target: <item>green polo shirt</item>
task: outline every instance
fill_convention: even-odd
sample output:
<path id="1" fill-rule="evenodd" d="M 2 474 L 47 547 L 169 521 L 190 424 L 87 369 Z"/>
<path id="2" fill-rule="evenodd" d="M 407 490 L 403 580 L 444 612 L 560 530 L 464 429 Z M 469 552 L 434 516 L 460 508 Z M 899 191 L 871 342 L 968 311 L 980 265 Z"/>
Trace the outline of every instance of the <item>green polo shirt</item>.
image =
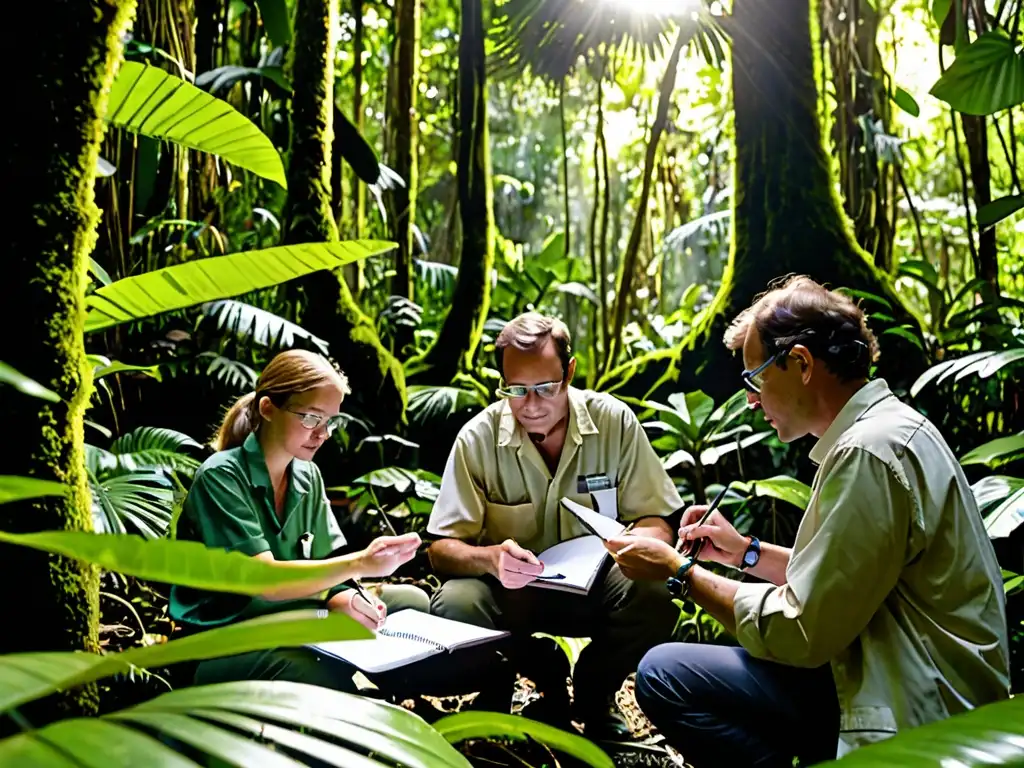
<path id="1" fill-rule="evenodd" d="M 274 492 L 262 451 L 256 436 L 252 433 L 242 446 L 217 453 L 207 459 L 197 472 L 191 488 L 185 499 L 179 524 L 179 538 L 200 541 L 208 547 L 239 552 L 251 556 L 270 551 L 278 561 L 306 559 L 300 539 L 307 533 L 313 533 L 309 559 L 323 559 L 347 543 L 330 509 L 319 469 L 314 463 L 293 459 L 288 470 L 288 487 L 283 514 L 280 520 L 274 509 Z M 322 604 L 318 598 L 284 601 L 269 601 L 258 597 L 193 589 L 174 585 L 171 590 L 169 611 L 173 619 L 199 627 L 219 626 L 238 620 L 277 611 Z M 340 585 L 330 590 L 331 594 L 345 588 Z"/>

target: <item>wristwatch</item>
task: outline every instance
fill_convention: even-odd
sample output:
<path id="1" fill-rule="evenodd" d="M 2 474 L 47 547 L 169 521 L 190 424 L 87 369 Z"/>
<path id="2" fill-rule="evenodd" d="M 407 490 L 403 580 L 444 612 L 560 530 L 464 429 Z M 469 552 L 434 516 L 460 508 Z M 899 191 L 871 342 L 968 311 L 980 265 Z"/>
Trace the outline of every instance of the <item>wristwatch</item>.
<path id="1" fill-rule="evenodd" d="M 666 580 L 666 587 L 668 591 L 673 597 L 684 598 L 688 595 L 690 587 L 690 580 L 687 575 L 689 570 L 694 566 L 695 560 L 688 557 L 678 569 L 675 574 Z"/>
<path id="2" fill-rule="evenodd" d="M 744 553 L 739 567 L 741 571 L 754 567 L 759 561 L 761 550 L 760 541 L 755 537 L 751 536 L 747 547 Z"/>

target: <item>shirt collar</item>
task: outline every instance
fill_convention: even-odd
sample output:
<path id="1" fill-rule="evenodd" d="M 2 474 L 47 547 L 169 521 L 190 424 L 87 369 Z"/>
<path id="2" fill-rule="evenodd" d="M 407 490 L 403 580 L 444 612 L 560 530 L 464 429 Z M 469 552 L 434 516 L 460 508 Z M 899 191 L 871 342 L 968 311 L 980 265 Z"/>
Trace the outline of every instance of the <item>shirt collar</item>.
<path id="1" fill-rule="evenodd" d="M 262 450 L 255 432 L 248 435 L 242 446 L 242 452 L 250 481 L 254 487 L 265 489 L 269 493 L 273 493 L 273 488 Z M 294 458 L 289 465 L 289 493 L 305 494 L 309 491 L 311 483 L 308 463 Z"/>
<path id="2" fill-rule="evenodd" d="M 568 436 L 577 445 L 582 444 L 582 436 L 600 434 L 586 404 L 586 399 L 582 391 L 570 386 L 568 390 L 569 412 Z M 517 447 L 521 445 L 524 431 L 515 419 L 508 402 L 504 401 L 500 407 L 498 438 L 497 447 Z"/>
<path id="3" fill-rule="evenodd" d="M 877 379 L 867 383 L 850 398 L 825 432 L 810 451 L 810 458 L 816 464 L 820 465 L 842 435 L 846 431 L 864 416 L 866 412 L 883 400 L 894 396 L 884 379 Z"/>

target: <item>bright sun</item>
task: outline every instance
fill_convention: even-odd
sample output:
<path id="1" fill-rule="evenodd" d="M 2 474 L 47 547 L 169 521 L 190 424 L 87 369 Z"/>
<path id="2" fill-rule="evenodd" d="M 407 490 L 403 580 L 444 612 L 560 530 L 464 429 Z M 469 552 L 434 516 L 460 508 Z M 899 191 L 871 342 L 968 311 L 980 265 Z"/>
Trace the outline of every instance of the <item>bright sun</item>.
<path id="1" fill-rule="evenodd" d="M 604 2 L 625 7 L 638 13 L 669 15 L 674 16 L 695 8 L 696 4 L 695 0 L 604 0 Z"/>

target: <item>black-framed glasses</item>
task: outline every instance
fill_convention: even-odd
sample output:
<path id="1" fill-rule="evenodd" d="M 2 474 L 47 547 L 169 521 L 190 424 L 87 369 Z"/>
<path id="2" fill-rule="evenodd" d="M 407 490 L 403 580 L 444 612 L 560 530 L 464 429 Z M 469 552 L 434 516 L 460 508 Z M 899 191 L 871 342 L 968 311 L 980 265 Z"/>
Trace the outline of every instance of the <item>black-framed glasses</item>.
<path id="1" fill-rule="evenodd" d="M 322 427 L 328 436 L 331 436 L 336 429 L 344 423 L 344 417 L 341 413 L 333 416 L 323 416 L 316 414 L 296 411 L 286 408 L 288 412 L 298 417 L 300 422 L 304 428 L 312 431 Z"/>
<path id="2" fill-rule="evenodd" d="M 777 352 L 770 358 L 753 370 L 750 371 L 746 370 L 742 371 L 741 376 L 744 386 L 748 391 L 759 395 L 763 386 L 763 372 L 772 364 L 782 357 L 788 354 L 788 348 Z"/>
<path id="3" fill-rule="evenodd" d="M 519 399 L 524 398 L 532 391 L 536 392 L 539 397 L 546 399 L 550 399 L 556 396 L 560 391 L 564 381 L 558 381 L 546 382 L 534 385 L 511 385 L 500 387 L 496 390 L 496 394 L 500 397 L 506 399 Z"/>

